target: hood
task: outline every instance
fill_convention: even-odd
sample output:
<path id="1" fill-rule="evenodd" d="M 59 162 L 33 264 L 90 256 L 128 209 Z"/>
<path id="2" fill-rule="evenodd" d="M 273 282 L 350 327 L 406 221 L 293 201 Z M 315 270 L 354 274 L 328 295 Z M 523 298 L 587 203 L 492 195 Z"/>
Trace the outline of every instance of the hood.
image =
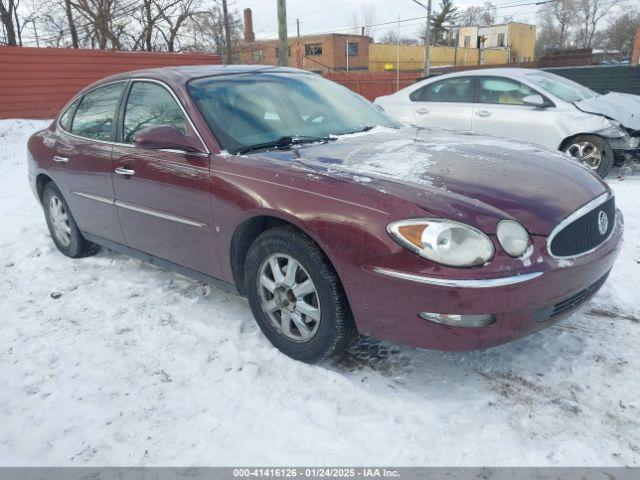
<path id="1" fill-rule="evenodd" d="M 601 115 L 605 116 L 618 122 L 623 126 L 632 130 L 640 130 L 640 96 L 629 94 L 612 92 L 607 94 L 579 101 L 574 103 L 577 108 L 585 112 Z"/>
<path id="2" fill-rule="evenodd" d="M 370 187 L 384 194 L 391 194 L 412 202 L 436 216 L 457 220 L 476 226 L 487 233 L 494 233 L 499 219 L 511 218 L 520 222 L 533 234 L 548 235 L 557 224 L 575 210 L 607 190 L 606 186 L 595 174 L 562 154 L 518 142 L 454 131 L 408 127 L 399 130 L 378 128 L 366 133 L 340 137 L 337 141 L 324 144 L 304 146 L 298 150 L 298 161 L 319 172 Z"/>

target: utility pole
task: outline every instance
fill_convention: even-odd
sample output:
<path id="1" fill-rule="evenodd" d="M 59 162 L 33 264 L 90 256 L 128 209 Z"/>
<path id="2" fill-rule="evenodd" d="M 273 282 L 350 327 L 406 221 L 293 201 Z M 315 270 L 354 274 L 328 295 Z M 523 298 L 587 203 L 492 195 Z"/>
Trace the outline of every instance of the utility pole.
<path id="1" fill-rule="evenodd" d="M 419 5 L 427 10 L 426 26 L 425 31 L 425 35 L 424 42 L 425 40 L 424 57 L 424 76 L 428 78 L 430 71 L 430 53 L 431 31 L 431 22 L 432 0 L 428 0 L 427 6 L 417 0 L 411 0 L 415 3 Z"/>
<path id="2" fill-rule="evenodd" d="M 222 0 L 222 5 L 223 19 L 225 34 L 225 64 L 231 64 L 231 46 L 230 25 L 228 11 L 227 0 Z"/>
<path id="3" fill-rule="evenodd" d="M 288 36 L 287 32 L 286 9 L 286 0 L 277 0 L 278 29 L 279 35 L 279 45 L 278 66 L 288 66 Z"/>
<path id="4" fill-rule="evenodd" d="M 296 18 L 297 35 L 297 37 L 300 37 L 300 22 L 299 17 L 297 20 Z"/>

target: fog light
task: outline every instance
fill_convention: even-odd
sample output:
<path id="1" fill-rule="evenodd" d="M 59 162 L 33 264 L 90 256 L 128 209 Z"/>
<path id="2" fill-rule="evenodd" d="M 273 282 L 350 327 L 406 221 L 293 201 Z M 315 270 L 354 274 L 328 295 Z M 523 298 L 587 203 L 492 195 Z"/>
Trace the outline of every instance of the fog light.
<path id="1" fill-rule="evenodd" d="M 449 314 L 445 314 L 425 312 L 421 312 L 417 315 L 422 319 L 444 325 L 467 328 L 475 328 L 484 327 L 493 324 L 496 320 L 495 315 L 488 314 L 484 315 L 471 315 Z"/>

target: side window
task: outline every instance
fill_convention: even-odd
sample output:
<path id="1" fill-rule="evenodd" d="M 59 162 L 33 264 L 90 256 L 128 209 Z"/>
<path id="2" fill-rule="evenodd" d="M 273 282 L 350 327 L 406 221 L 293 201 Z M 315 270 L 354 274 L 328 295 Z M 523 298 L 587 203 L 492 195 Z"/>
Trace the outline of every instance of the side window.
<path id="1" fill-rule="evenodd" d="M 471 77 L 460 77 L 443 80 L 433 83 L 413 92 L 410 96 L 412 101 L 448 102 L 471 103 Z"/>
<path id="2" fill-rule="evenodd" d="M 182 133 L 186 135 L 186 120 L 182 111 L 169 91 L 164 87 L 156 83 L 138 81 L 133 83 L 128 98 L 124 118 L 123 143 L 131 143 L 136 132 L 144 128 L 155 125 L 171 125 L 177 127 Z"/>
<path id="3" fill-rule="evenodd" d="M 514 80 L 496 77 L 480 77 L 479 94 L 479 103 L 492 104 L 517 105 L 522 105 L 522 99 L 527 96 L 537 94 L 534 90 Z"/>
<path id="4" fill-rule="evenodd" d="M 78 135 L 89 138 L 108 141 L 112 139 L 112 128 L 117 105 L 124 86 L 124 82 L 120 82 L 95 89 L 83 96 L 73 118 L 71 132 Z"/>
<path id="5" fill-rule="evenodd" d="M 80 101 L 80 98 L 74 101 L 62 114 L 59 119 L 59 123 L 64 130 L 70 131 L 71 125 L 71 121 L 74 112 Z"/>

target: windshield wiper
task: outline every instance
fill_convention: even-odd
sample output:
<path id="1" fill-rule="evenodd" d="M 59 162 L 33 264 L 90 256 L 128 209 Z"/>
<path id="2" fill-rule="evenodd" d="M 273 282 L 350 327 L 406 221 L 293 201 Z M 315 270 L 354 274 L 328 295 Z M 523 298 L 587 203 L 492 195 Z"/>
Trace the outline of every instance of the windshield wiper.
<path id="1" fill-rule="evenodd" d="M 258 150 L 271 148 L 282 149 L 288 148 L 294 145 L 306 143 L 323 142 L 327 142 L 335 140 L 335 138 L 326 136 L 322 137 L 306 136 L 296 135 L 294 136 L 283 136 L 274 141 L 261 143 L 242 147 L 235 150 L 235 154 L 242 154 Z"/>
<path id="2" fill-rule="evenodd" d="M 346 132 L 337 135 L 346 135 L 358 133 L 361 133 L 369 131 L 376 127 L 377 126 L 364 126 L 364 127 L 354 130 Z"/>

